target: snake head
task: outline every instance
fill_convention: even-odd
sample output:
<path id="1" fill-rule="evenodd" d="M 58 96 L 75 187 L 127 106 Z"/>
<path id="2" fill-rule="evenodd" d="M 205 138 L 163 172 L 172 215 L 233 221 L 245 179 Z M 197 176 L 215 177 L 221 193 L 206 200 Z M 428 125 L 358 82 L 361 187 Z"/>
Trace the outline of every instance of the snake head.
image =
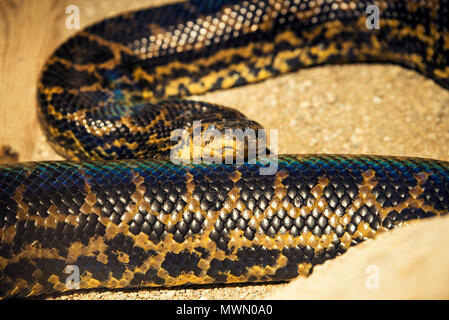
<path id="1" fill-rule="evenodd" d="M 205 163 L 236 164 L 254 161 L 260 156 L 266 156 L 269 151 L 267 147 L 265 131 L 257 122 L 245 118 L 243 119 L 209 119 L 194 121 L 187 128 L 176 133 L 179 138 L 178 142 L 171 151 L 171 159 L 182 162 Z"/>

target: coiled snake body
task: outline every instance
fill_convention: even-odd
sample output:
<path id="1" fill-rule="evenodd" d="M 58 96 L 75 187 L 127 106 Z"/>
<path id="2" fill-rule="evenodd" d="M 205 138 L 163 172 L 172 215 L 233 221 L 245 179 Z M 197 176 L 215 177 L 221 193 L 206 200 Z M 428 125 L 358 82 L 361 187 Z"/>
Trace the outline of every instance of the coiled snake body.
<path id="1" fill-rule="evenodd" d="M 194 120 L 220 128 L 261 128 L 233 109 L 200 102 L 178 100 L 183 96 L 259 81 L 274 75 L 318 64 L 369 61 L 391 62 L 416 70 L 449 89 L 449 1 L 374 1 L 380 13 L 379 29 L 367 28 L 365 11 L 371 1 L 233 0 L 208 1 L 194 0 L 125 14 L 105 20 L 78 33 L 57 49 L 44 66 L 38 86 L 39 117 L 49 141 L 56 150 L 73 161 L 55 161 L 0 165 L 0 297 L 27 296 L 66 291 L 67 265 L 79 268 L 79 288 L 113 288 L 286 280 L 311 273 L 313 266 L 342 254 L 351 246 L 410 220 L 445 214 L 449 208 L 449 163 L 438 160 L 377 156 L 321 155 L 281 155 L 276 158 L 277 170 L 272 174 L 259 174 L 268 163 L 260 159 L 239 164 L 202 163 L 175 163 L 168 158 L 176 146 L 169 133 L 180 127 L 190 131 Z"/>

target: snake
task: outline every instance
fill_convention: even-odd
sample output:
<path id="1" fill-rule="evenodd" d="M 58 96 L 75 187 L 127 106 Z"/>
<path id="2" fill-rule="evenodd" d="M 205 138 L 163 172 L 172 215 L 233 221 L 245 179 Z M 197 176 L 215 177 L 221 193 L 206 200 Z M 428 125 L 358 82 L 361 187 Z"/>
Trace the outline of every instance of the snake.
<path id="1" fill-rule="evenodd" d="M 190 0 L 125 13 L 100 21 L 77 32 L 56 49 L 43 66 L 37 86 L 38 117 L 49 144 L 67 160 L 0 164 L 0 298 L 31 297 L 77 290 L 158 287 L 228 283 L 280 282 L 311 274 L 315 266 L 340 256 L 354 246 L 383 232 L 427 218 L 447 214 L 449 207 L 449 162 L 431 159 L 392 156 L 329 154 L 275 154 L 266 149 L 260 125 L 233 108 L 183 98 L 192 95 L 258 82 L 277 75 L 318 65 L 369 62 L 396 64 L 416 71 L 449 90 L 449 0 L 414 1 L 398 0 L 353 1 L 349 0 Z M 248 145 L 256 141 L 263 156 L 254 157 Z M 229 139 L 226 134 L 239 129 L 246 135 Z M 192 156 L 196 146 L 202 155 L 213 155 L 213 159 Z M 199 127 L 201 140 L 191 138 Z M 219 133 L 206 137 L 207 128 Z M 176 129 L 183 133 L 173 139 Z"/>

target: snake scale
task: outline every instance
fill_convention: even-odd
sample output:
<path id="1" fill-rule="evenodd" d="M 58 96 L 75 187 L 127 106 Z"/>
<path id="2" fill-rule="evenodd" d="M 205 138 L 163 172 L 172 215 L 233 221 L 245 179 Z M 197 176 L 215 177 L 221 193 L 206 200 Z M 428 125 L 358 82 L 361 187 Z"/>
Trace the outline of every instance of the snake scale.
<path id="1" fill-rule="evenodd" d="M 185 96 L 256 82 L 275 75 L 320 64 L 358 62 L 387 62 L 414 69 L 449 90 L 449 0 L 412 1 L 402 0 L 351 1 L 341 0 L 192 0 L 123 14 L 97 23 L 77 33 L 58 48 L 43 67 L 38 85 L 38 115 L 49 142 L 68 161 L 46 161 L 0 165 L 0 297 L 21 297 L 68 291 L 66 266 L 79 267 L 78 289 L 107 288 L 130 288 L 192 284 L 281 281 L 310 274 L 314 266 L 345 252 L 351 247 L 379 233 L 418 219 L 446 214 L 449 209 L 449 162 L 428 159 L 358 155 L 278 155 L 276 172 L 263 176 L 259 170 L 274 161 L 273 157 L 233 164 L 211 163 L 175 163 L 168 157 L 177 144 L 170 139 L 171 132 L 179 127 L 190 131 L 195 120 L 202 120 L 201 128 L 261 128 L 258 124 L 233 109 L 203 102 L 180 100 Z M 379 29 L 366 28 L 366 8 L 373 4 L 380 10 Z"/>

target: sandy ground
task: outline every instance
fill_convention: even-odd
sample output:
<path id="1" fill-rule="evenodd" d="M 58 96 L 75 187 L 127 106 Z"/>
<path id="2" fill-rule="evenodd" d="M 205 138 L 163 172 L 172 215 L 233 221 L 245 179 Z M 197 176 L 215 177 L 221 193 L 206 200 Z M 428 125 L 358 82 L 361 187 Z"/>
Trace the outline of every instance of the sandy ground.
<path id="1" fill-rule="evenodd" d="M 236 108 L 268 129 L 278 129 L 279 153 L 329 153 L 372 154 L 425 157 L 449 161 L 449 93 L 416 73 L 396 66 L 374 65 L 346 65 L 310 68 L 252 85 L 229 90 L 210 93 L 198 98 Z M 320 267 L 311 278 L 296 283 L 302 290 L 281 284 L 271 285 L 218 286 L 203 288 L 154 289 L 133 291 L 95 292 L 59 296 L 64 299 L 260 299 L 265 297 L 286 298 L 449 298 L 449 292 L 443 290 L 449 279 L 448 264 L 449 242 L 443 231 L 449 228 L 448 219 L 437 218 L 425 223 L 395 231 L 351 249 L 348 253 Z M 18 161 L 61 159 L 47 145 L 36 119 L 36 85 L 40 69 L 51 52 L 73 32 L 65 28 L 65 9 L 68 4 L 80 6 L 81 28 L 93 22 L 126 10 L 161 4 L 167 1 L 85 1 L 30 0 L 20 4 L 11 0 L 2 0 L 0 4 L 0 85 L 0 150 L 5 156 L 3 160 Z M 376 261 L 375 257 L 383 255 L 387 260 L 378 261 L 378 266 L 402 266 L 381 273 L 393 286 L 390 296 L 383 289 L 364 294 L 357 289 L 364 280 L 350 281 L 340 274 L 357 274 Z M 438 281 L 431 282 L 430 289 L 422 290 L 423 283 L 412 279 L 428 279 L 438 274 Z M 419 259 L 409 256 L 409 253 L 419 247 Z M 418 261 L 431 261 L 431 266 L 424 264 Z M 341 295 L 341 287 L 349 294 Z"/>

